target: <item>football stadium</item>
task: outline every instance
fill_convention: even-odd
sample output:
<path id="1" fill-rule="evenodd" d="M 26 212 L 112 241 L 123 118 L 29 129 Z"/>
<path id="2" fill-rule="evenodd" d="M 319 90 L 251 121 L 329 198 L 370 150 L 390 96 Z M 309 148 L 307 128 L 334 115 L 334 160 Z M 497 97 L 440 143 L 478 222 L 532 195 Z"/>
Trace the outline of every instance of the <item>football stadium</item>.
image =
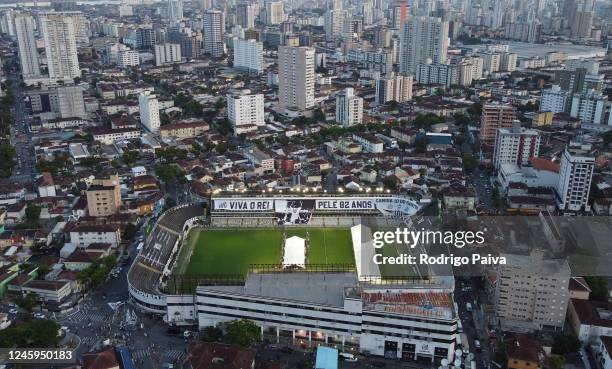
<path id="1" fill-rule="evenodd" d="M 452 298 L 453 277 L 392 278 L 379 270 L 373 271 L 360 262 L 371 247 L 364 247 L 366 240 L 362 240 L 363 226 L 398 222 L 419 213 L 424 203 L 409 197 L 381 194 L 370 196 L 242 196 L 212 197 L 207 203 L 182 205 L 164 212 L 154 225 L 128 274 L 131 302 L 141 310 L 162 316 L 166 324 L 198 327 L 218 326 L 235 319 L 250 319 L 259 325 L 265 340 L 275 343 L 311 347 L 324 343 L 346 351 L 362 352 L 409 361 L 439 362 L 454 359 L 458 317 Z"/>

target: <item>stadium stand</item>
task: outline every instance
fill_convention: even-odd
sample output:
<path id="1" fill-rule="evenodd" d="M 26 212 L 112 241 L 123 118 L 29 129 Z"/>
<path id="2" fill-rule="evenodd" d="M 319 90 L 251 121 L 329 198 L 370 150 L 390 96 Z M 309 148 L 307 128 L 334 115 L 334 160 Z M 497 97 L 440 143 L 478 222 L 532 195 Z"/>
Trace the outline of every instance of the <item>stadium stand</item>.
<path id="1" fill-rule="evenodd" d="M 165 212 L 158 220 L 148 236 L 142 249 L 137 256 L 128 273 L 128 284 L 135 303 L 148 310 L 159 311 L 164 310 L 163 295 L 159 290 L 160 283 L 168 270 L 168 265 L 172 263 L 177 252 L 185 225 L 189 220 L 204 215 L 204 210 L 200 205 L 192 204 L 185 204 L 173 208 Z"/>

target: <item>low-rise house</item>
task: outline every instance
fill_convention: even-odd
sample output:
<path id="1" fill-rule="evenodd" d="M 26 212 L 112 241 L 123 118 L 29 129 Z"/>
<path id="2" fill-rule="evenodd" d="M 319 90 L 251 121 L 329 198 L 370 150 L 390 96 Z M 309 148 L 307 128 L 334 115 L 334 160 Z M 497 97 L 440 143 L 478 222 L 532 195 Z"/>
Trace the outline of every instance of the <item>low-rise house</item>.
<path id="1" fill-rule="evenodd" d="M 577 299 L 571 299 L 568 308 L 567 317 L 574 332 L 580 341 L 584 344 L 594 344 L 600 336 L 612 336 L 612 303 L 589 300 Z"/>
<path id="2" fill-rule="evenodd" d="M 107 243 L 116 248 L 121 243 L 120 227 L 116 224 L 85 224 L 81 225 L 76 225 L 69 230 L 70 238 L 70 242 L 77 245 L 79 247 L 84 248 L 93 243 Z"/>
<path id="3" fill-rule="evenodd" d="M 474 210 L 476 205 L 476 194 L 473 188 L 469 188 L 460 184 L 452 184 L 441 191 L 443 202 L 445 209 L 450 210 L 456 210 L 460 209 L 465 210 Z"/>

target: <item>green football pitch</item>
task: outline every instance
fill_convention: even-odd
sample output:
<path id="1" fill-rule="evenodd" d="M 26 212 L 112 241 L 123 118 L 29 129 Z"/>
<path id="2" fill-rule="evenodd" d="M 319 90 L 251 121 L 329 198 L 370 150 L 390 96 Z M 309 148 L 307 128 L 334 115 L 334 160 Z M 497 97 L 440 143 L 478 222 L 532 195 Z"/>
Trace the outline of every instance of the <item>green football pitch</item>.
<path id="1" fill-rule="evenodd" d="M 284 237 L 298 236 L 310 240 L 308 249 L 307 266 L 312 264 L 325 265 L 354 264 L 353 250 L 350 229 L 330 228 L 289 228 L 284 230 L 280 229 L 194 229 L 189 235 L 182 248 L 176 265 L 175 274 L 192 275 L 239 275 L 246 276 L 250 264 L 280 264 Z"/>

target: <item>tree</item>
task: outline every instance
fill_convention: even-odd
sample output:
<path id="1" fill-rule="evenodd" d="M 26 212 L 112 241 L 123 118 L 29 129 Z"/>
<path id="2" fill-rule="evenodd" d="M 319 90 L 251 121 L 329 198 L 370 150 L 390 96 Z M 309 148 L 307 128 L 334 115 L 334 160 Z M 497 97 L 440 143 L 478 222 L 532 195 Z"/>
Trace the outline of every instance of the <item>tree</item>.
<path id="1" fill-rule="evenodd" d="M 176 181 L 180 177 L 184 175 L 182 170 L 176 166 L 171 164 L 162 164 L 155 167 L 155 171 L 159 179 L 161 179 L 165 184 Z"/>
<path id="2" fill-rule="evenodd" d="M 16 155 L 16 151 L 14 147 L 9 144 L 0 144 L 0 178 L 7 178 L 11 176 L 13 168 L 16 164 L 14 159 Z"/>
<path id="3" fill-rule="evenodd" d="M 137 229 L 135 225 L 131 223 L 130 223 L 126 225 L 123 231 L 123 238 L 127 240 L 133 240 L 137 232 Z"/>
<path id="4" fill-rule="evenodd" d="M 564 357 L 560 356 L 549 356 L 546 361 L 547 361 L 548 367 L 551 369 L 563 369 L 565 364 L 565 360 Z"/>
<path id="5" fill-rule="evenodd" d="M 465 126 L 469 124 L 470 120 L 468 116 L 462 113 L 457 113 L 453 116 L 456 124 L 461 126 Z"/>
<path id="6" fill-rule="evenodd" d="M 554 337 L 553 343 L 551 351 L 554 354 L 560 355 L 564 355 L 567 353 L 575 353 L 580 350 L 581 344 L 577 337 L 571 334 L 560 334 Z"/>
<path id="7" fill-rule="evenodd" d="M 30 312 L 37 306 L 38 302 L 38 295 L 34 293 L 30 293 L 25 296 L 21 296 L 14 299 L 15 303 L 20 307 L 28 312 Z M 0 346 L 0 347 L 4 347 L 5 346 Z"/>
<path id="8" fill-rule="evenodd" d="M 492 193 L 492 197 L 494 205 L 497 208 L 501 208 L 503 205 L 503 200 L 500 192 L 499 187 L 495 186 L 493 189 Z"/>
<path id="9" fill-rule="evenodd" d="M 132 167 L 135 162 L 140 158 L 140 154 L 138 151 L 134 150 L 128 150 L 130 151 L 125 151 L 122 156 L 122 160 L 128 167 Z"/>
<path id="10" fill-rule="evenodd" d="M 603 277 L 597 276 L 589 276 L 585 278 L 591 290 L 590 298 L 594 300 L 600 301 L 607 302 L 609 298 L 609 291 L 607 281 Z"/>
<path id="11" fill-rule="evenodd" d="M 208 326 L 203 329 L 201 333 L 201 337 L 202 341 L 209 342 L 215 342 L 220 341 L 223 336 L 223 332 L 220 328 L 213 326 Z"/>
<path id="12" fill-rule="evenodd" d="M 58 332 L 59 326 L 55 321 L 44 319 L 36 319 L 27 322 L 10 326 L 0 332 L 0 347 L 50 347 L 48 348 L 56 347 L 59 341 Z"/>
<path id="13" fill-rule="evenodd" d="M 316 108 L 313 114 L 313 118 L 318 121 L 325 121 L 326 117 L 326 116 L 322 109 L 320 108 Z"/>
<path id="14" fill-rule="evenodd" d="M 261 336 L 261 329 L 252 321 L 244 319 L 230 321 L 227 325 L 226 336 L 225 338 L 227 343 L 228 343 L 245 347 L 249 347 L 260 340 Z"/>
<path id="15" fill-rule="evenodd" d="M 429 144 L 429 140 L 425 137 L 422 137 L 415 142 L 415 152 L 418 153 L 423 153 L 427 152 L 427 145 Z"/>
<path id="16" fill-rule="evenodd" d="M 414 121 L 414 125 L 417 127 L 422 128 L 427 128 L 431 126 L 432 125 L 445 122 L 444 118 L 432 113 L 428 113 L 426 114 L 417 114 L 417 115 Z"/>
<path id="17" fill-rule="evenodd" d="M 108 256 L 98 260 L 92 265 L 80 271 L 77 275 L 77 279 L 82 283 L 90 287 L 96 287 L 100 285 L 105 282 L 111 269 L 113 268 L 116 262 L 116 258 L 113 256 Z"/>
<path id="18" fill-rule="evenodd" d="M 478 165 L 478 159 L 477 159 L 472 155 L 467 154 L 469 155 L 464 156 L 463 161 L 463 167 L 466 173 L 471 174 Z"/>
<path id="19" fill-rule="evenodd" d="M 397 177 L 392 175 L 392 176 L 385 177 L 383 180 L 383 184 L 385 188 L 390 189 L 388 190 L 396 191 L 398 186 L 398 181 Z"/>
<path id="20" fill-rule="evenodd" d="M 36 224 L 38 221 L 40 217 L 41 211 L 41 207 L 33 204 L 29 204 L 31 205 L 28 205 L 25 211 L 25 217 L 29 224 Z"/>
<path id="21" fill-rule="evenodd" d="M 224 142 L 220 142 L 220 143 L 216 145 L 215 150 L 216 152 L 220 154 L 224 154 L 228 149 L 228 144 Z"/>

